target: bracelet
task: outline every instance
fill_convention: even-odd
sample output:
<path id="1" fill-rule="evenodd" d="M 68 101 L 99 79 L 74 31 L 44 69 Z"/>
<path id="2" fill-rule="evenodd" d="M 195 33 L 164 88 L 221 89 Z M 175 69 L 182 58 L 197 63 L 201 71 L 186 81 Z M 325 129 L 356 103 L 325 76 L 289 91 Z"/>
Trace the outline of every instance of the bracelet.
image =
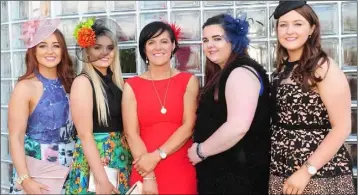
<path id="1" fill-rule="evenodd" d="M 206 158 L 202 153 L 200 148 L 200 144 L 202 143 L 198 143 L 197 145 L 196 152 L 198 156 L 201 160 L 205 160 Z"/>
<path id="2" fill-rule="evenodd" d="M 19 177 L 18 177 L 16 182 L 20 185 L 21 185 L 24 180 L 30 177 L 28 176 L 30 175 L 26 174 L 24 175 L 23 175 Z"/>
<path id="3" fill-rule="evenodd" d="M 143 180 L 155 180 L 156 179 L 155 175 L 154 177 L 144 177 Z"/>

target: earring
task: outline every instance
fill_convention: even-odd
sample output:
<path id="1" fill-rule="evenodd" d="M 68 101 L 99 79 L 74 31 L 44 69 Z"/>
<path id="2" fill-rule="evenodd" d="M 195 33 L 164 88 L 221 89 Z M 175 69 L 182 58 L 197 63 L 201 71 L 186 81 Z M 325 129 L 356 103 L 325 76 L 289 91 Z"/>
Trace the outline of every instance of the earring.
<path id="1" fill-rule="evenodd" d="M 145 63 L 148 64 L 149 64 L 149 62 L 148 58 L 146 58 Z"/>
<path id="2" fill-rule="evenodd" d="M 311 38 L 311 35 L 309 35 L 309 38 Z"/>

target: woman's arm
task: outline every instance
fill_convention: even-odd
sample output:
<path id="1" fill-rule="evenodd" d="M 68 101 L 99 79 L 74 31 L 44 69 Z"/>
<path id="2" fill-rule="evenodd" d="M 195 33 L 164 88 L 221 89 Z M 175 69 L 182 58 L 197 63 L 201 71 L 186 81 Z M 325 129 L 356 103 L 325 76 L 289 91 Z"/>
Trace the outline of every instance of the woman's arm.
<path id="1" fill-rule="evenodd" d="M 78 76 L 74 81 L 71 88 L 70 99 L 70 105 L 73 121 L 77 131 L 79 139 L 80 139 L 84 153 L 89 165 L 91 170 L 94 174 L 94 176 L 99 183 L 108 181 L 108 178 L 105 172 L 103 164 L 100 158 L 100 155 L 96 146 L 93 136 L 93 101 L 92 88 L 89 79 L 84 76 Z"/>
<path id="2" fill-rule="evenodd" d="M 12 94 L 9 102 L 8 111 L 8 122 L 9 134 L 10 152 L 12 160 L 17 172 L 18 176 L 22 176 L 29 173 L 27 168 L 25 156 L 24 143 L 24 138 L 26 131 L 27 124 L 30 113 L 30 108 L 29 110 L 30 105 L 31 93 L 31 85 L 26 79 L 17 83 Z"/>
<path id="3" fill-rule="evenodd" d="M 225 94 L 227 105 L 227 120 L 217 131 L 201 144 L 201 151 L 203 156 L 208 157 L 228 150 L 241 140 L 249 129 L 255 114 L 259 96 L 260 87 L 260 83 L 257 77 L 250 71 L 244 68 L 236 68 L 229 75 L 226 85 Z"/>
<path id="4" fill-rule="evenodd" d="M 318 83 L 318 91 L 323 102 L 328 112 L 329 118 L 332 128 L 322 142 L 308 160 L 309 163 L 319 169 L 329 162 L 332 159 L 339 149 L 344 143 L 351 132 L 351 98 L 349 86 L 347 79 L 336 63 L 331 59 L 329 65 L 326 63 L 322 65 L 322 68 L 318 68 L 316 73 L 322 77 L 323 81 Z"/>
<path id="5" fill-rule="evenodd" d="M 172 154 L 173 153 L 182 147 L 192 135 L 194 126 L 195 125 L 196 115 L 197 103 L 197 99 L 199 88 L 199 82 L 197 78 L 193 75 L 188 82 L 184 96 L 184 103 L 183 122 L 182 124 L 169 138 L 160 148 L 162 150 L 168 155 Z M 158 151 L 153 151 L 156 152 Z"/>

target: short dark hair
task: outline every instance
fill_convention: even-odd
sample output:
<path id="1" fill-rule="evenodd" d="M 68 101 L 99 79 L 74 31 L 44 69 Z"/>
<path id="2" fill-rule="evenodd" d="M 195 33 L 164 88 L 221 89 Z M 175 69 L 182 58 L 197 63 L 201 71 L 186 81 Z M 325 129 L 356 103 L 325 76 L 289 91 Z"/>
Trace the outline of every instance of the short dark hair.
<path id="1" fill-rule="evenodd" d="M 146 25 L 141 31 L 139 39 L 139 50 L 141 57 L 144 61 L 146 60 L 145 47 L 146 42 L 150 39 L 153 38 L 160 36 L 163 32 L 167 31 L 168 32 L 172 43 L 175 43 L 175 49 L 174 49 L 172 54 L 176 54 L 175 53 L 179 48 L 178 44 L 178 40 L 176 38 L 172 28 L 168 24 L 161 21 L 155 21 Z M 158 33 L 157 35 L 155 34 Z"/>

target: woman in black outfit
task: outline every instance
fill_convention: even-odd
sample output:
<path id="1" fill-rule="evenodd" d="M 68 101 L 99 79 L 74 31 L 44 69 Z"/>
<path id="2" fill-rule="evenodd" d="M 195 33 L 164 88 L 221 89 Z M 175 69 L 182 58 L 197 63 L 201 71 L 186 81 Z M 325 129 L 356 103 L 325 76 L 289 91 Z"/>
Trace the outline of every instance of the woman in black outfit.
<path id="1" fill-rule="evenodd" d="M 269 127 L 270 123 L 269 108 L 269 81 L 265 71 L 262 66 L 248 56 L 247 51 L 249 40 L 247 36 L 248 32 L 248 23 L 245 18 L 235 19 L 228 15 L 222 14 L 208 19 L 203 26 L 203 47 L 206 57 L 205 87 L 201 91 L 194 134 L 194 143 L 188 151 L 188 155 L 191 161 L 196 167 L 198 183 L 198 194 L 216 193 L 225 194 L 229 193 L 242 194 L 267 194 L 268 190 L 269 166 Z"/>

